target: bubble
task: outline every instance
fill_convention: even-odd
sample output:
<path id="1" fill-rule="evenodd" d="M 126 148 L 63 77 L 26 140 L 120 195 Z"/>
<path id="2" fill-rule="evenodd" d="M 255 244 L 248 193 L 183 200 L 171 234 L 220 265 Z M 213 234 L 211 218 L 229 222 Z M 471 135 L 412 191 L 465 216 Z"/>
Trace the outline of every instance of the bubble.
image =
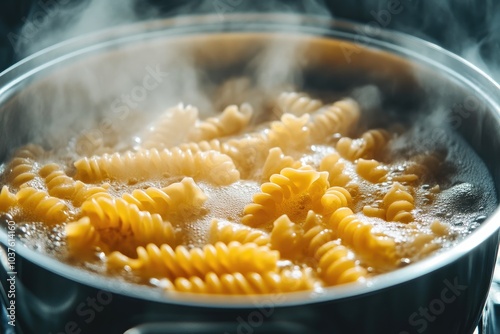
<path id="1" fill-rule="evenodd" d="M 487 218 L 487 216 L 483 215 L 481 215 L 475 218 L 475 222 L 480 223 L 484 222 Z"/>

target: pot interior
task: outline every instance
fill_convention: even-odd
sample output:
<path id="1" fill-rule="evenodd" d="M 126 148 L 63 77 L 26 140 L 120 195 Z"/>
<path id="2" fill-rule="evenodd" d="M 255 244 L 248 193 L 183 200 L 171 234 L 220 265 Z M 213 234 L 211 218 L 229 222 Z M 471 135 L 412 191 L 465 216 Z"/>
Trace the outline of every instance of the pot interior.
<path id="1" fill-rule="evenodd" d="M 356 96 L 367 111 L 361 122 L 371 129 L 395 120 L 409 124 L 426 119 L 439 138 L 441 127 L 459 132 L 484 162 L 493 178 L 495 193 L 500 194 L 500 129 L 498 102 L 498 89 L 479 73 L 457 59 L 413 39 L 388 33 L 360 38 L 359 34 L 342 32 L 342 27 L 306 27 L 274 33 L 269 32 L 273 27 L 229 29 L 223 24 L 215 22 L 207 28 L 205 33 L 183 27 L 150 30 L 142 28 L 131 35 L 108 39 L 97 37 L 85 43 L 86 47 L 77 49 L 64 56 L 40 63 L 41 57 L 35 58 L 4 75 L 4 89 L 1 96 L 0 115 L 0 161 L 5 161 L 16 148 L 29 142 L 39 143 L 47 149 L 66 143 L 77 134 L 84 135 L 90 144 L 112 131 L 124 139 L 135 131 L 137 126 L 147 124 L 168 107 L 181 102 L 199 106 L 202 115 L 208 116 L 227 102 L 239 104 L 248 96 L 231 96 L 229 100 L 213 101 L 213 97 L 222 83 L 229 78 L 245 76 L 259 92 L 252 102 L 258 105 L 264 103 L 266 95 L 292 86 L 295 90 L 310 92 L 330 102 L 344 96 Z M 387 278 L 380 287 L 402 281 L 396 277 L 416 277 L 411 268 L 405 268 L 406 276 L 397 272 L 384 274 Z M 330 296 L 343 297 L 369 290 L 335 287 Z M 439 262 L 452 261 L 452 249 L 439 255 Z M 91 278 L 90 284 L 113 286 L 100 278 Z M 427 259 L 426 271 L 438 267 L 436 260 Z M 29 249 L 20 252 L 34 259 L 39 255 Z M 63 275 L 71 275 L 66 265 L 57 264 Z M 477 241 L 496 231 L 496 226 L 485 232 Z M 85 282 L 88 273 L 77 271 L 77 276 Z M 23 77 L 17 74 L 31 67 L 32 71 Z M 439 117 L 428 117 L 439 110 Z M 472 234 L 481 234 L 483 226 Z M 52 267 L 56 262 L 42 262 Z M 494 224 L 490 219 L 482 225 Z M 419 51 L 415 46 L 425 46 Z"/>

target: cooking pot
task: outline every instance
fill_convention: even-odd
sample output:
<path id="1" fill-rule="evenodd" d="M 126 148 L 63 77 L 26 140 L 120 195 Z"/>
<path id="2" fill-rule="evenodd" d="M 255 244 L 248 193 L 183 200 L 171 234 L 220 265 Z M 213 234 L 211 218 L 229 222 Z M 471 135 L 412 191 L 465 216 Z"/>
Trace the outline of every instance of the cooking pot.
<path id="1" fill-rule="evenodd" d="M 118 136 L 129 134 L 120 127 L 126 123 L 131 130 L 137 118 L 153 118 L 161 109 L 181 101 L 209 107 L 207 98 L 224 79 L 237 75 L 253 75 L 256 82 L 265 87 L 290 81 L 304 89 L 329 91 L 340 96 L 352 94 L 359 87 L 377 87 L 379 100 L 388 116 L 396 114 L 407 122 L 420 119 L 429 110 L 440 108 L 445 116 L 434 133 L 440 137 L 439 127 L 447 127 L 459 133 L 483 160 L 492 176 L 497 195 L 500 188 L 500 86 L 471 64 L 431 43 L 406 35 L 385 30 L 375 25 L 365 26 L 347 22 L 295 15 L 225 14 L 187 17 L 139 23 L 64 42 L 34 54 L 0 74 L 0 161 L 5 161 L 14 149 L 29 142 L 37 142 L 47 148 L 80 134 L 91 142 L 107 131 L 115 131 Z M 218 296 L 171 294 L 66 264 L 18 239 L 9 245 L 9 217 L 3 217 L 0 240 L 4 247 L 1 275 L 4 302 L 10 303 L 11 282 L 15 280 L 15 329 L 20 333 L 233 333 L 471 333 L 477 325 L 487 297 L 497 255 L 500 218 L 496 211 L 458 245 L 403 268 L 374 277 L 365 284 L 353 284 L 331 287 L 324 290 L 260 296 Z M 383 115 L 371 122 L 382 124 L 385 119 Z"/>

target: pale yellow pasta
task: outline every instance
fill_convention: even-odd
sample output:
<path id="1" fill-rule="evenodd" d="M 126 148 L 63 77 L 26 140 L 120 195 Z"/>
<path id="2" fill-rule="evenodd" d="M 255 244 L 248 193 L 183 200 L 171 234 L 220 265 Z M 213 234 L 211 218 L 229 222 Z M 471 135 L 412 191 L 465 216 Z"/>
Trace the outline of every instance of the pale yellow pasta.
<path id="1" fill-rule="evenodd" d="M 321 221 L 321 217 L 313 211 L 309 211 L 304 224 L 303 229 L 304 229 L 303 236 L 303 242 L 306 253 L 306 255 L 315 259 L 319 259 L 321 257 L 316 255 L 319 248 L 328 242 L 333 240 L 334 236 L 333 231 L 327 228 Z"/>
<path id="2" fill-rule="evenodd" d="M 415 208 L 413 196 L 408 192 L 407 188 L 398 183 L 394 183 L 394 184 L 389 191 L 383 198 L 383 203 L 385 210 L 385 214 L 387 221 L 394 221 L 406 223 L 413 221 L 413 216 L 411 212 Z"/>
<path id="3" fill-rule="evenodd" d="M 82 205 L 82 203 L 89 199 L 100 197 L 104 197 L 111 198 L 111 196 L 108 192 L 109 184 L 106 183 L 99 186 L 88 185 L 82 182 L 77 180 L 74 186 L 75 191 L 74 191 L 72 199 L 73 204 L 78 207 Z"/>
<path id="4" fill-rule="evenodd" d="M 326 171 L 330 174 L 328 179 L 331 186 L 339 186 L 343 187 L 350 181 L 350 177 L 343 172 L 346 164 L 342 162 L 340 157 L 337 153 L 333 153 L 326 156 L 321 160 L 319 168 L 320 171 Z"/>
<path id="5" fill-rule="evenodd" d="M 267 157 L 264 163 L 261 174 L 262 174 L 262 180 L 267 181 L 274 174 L 279 174 L 281 170 L 288 167 L 293 168 L 300 168 L 300 162 L 296 161 L 290 156 L 285 156 L 281 149 L 279 147 L 275 147 L 270 149 Z"/>
<path id="6" fill-rule="evenodd" d="M 312 113 L 316 111 L 322 107 L 323 103 L 319 100 L 313 99 L 305 93 L 291 92 L 283 92 L 278 97 L 274 111 L 275 114 L 280 116 L 286 113 L 290 113 L 297 116 L 300 116 L 307 113 Z"/>
<path id="7" fill-rule="evenodd" d="M 83 158 L 75 162 L 77 173 L 74 177 L 85 182 L 94 182 L 108 179 L 128 182 L 157 177 L 188 176 L 198 180 L 204 180 L 221 185 L 227 185 L 239 179 L 239 173 L 232 161 L 228 156 L 216 151 L 211 151 L 194 153 L 180 149 L 166 150 L 149 149 L 137 152 L 116 153 L 111 155 L 96 156 L 91 158 Z"/>
<path id="8" fill-rule="evenodd" d="M 284 270 L 279 273 L 273 271 L 262 273 L 238 273 L 218 275 L 214 273 L 208 273 L 205 277 L 201 278 L 196 276 L 188 278 L 179 277 L 172 283 L 170 280 L 166 289 L 192 293 L 232 295 L 261 294 L 280 293 L 305 290 L 311 290 L 314 286 L 314 281 L 306 270 L 296 271 Z"/>
<path id="9" fill-rule="evenodd" d="M 66 204 L 60 199 L 51 196 L 44 191 L 36 189 L 32 187 L 24 187 L 15 195 L 21 208 L 30 216 L 34 219 L 50 224 L 55 224 L 65 222 L 68 218 L 70 213 Z"/>
<path id="10" fill-rule="evenodd" d="M 346 207 L 350 206 L 352 202 L 352 198 L 349 192 L 345 188 L 334 186 L 335 187 L 328 188 L 324 194 L 321 198 L 322 212 L 324 215 L 328 215 L 332 213 L 338 209 L 342 207 Z"/>
<path id="11" fill-rule="evenodd" d="M 385 266 L 394 267 L 396 264 L 396 257 L 397 255 L 395 241 L 387 237 L 375 236 L 372 232 L 372 225 L 361 220 L 355 215 L 351 209 L 344 207 L 337 210 L 333 213 L 328 221 L 329 226 L 337 237 L 341 239 L 344 244 L 352 247 L 354 251 L 368 261 L 372 261 L 379 266 Z"/>
<path id="12" fill-rule="evenodd" d="M 61 168 L 58 164 L 54 163 L 50 163 L 40 168 L 39 173 L 41 177 L 45 180 L 47 188 L 49 195 L 54 196 L 59 198 L 68 199 L 72 198 L 75 191 L 75 180 L 67 175 Z"/>
<path id="13" fill-rule="evenodd" d="M 437 220 L 436 208 L 441 190 L 439 180 L 447 166 L 444 155 L 439 152 L 413 154 L 397 141 L 392 141 L 393 134 L 383 129 L 368 130 L 356 138 L 361 111 L 357 102 L 348 98 L 326 105 L 304 93 L 284 92 L 275 99 L 261 91 L 256 97 L 249 80 L 241 82 L 247 96 L 255 96 L 257 105 L 255 114 L 250 105 L 237 101 L 225 108 L 214 105 L 221 113 L 200 120 L 197 108 L 181 104 L 170 108 L 143 129 L 124 129 L 124 133 L 98 137 L 96 142 L 78 151 L 79 139 L 72 139 L 66 147 L 52 147 L 48 153 L 41 146 L 29 145 L 22 148 L 0 170 L 0 180 L 5 183 L 0 192 L 0 214 L 31 226 L 37 231 L 43 226 L 40 235 L 59 238 L 64 230 L 63 246 L 68 252 L 61 252 L 68 261 L 112 275 L 124 274 L 134 283 L 155 285 L 169 291 L 215 294 L 257 294 L 289 292 L 364 281 L 377 274 L 392 270 L 429 255 L 444 245 L 455 242 L 456 228 L 451 228 L 446 216 Z M 120 141 L 127 132 L 133 137 Z M 77 155 L 84 153 L 100 155 L 87 156 Z"/>
<path id="14" fill-rule="evenodd" d="M 328 137 L 336 133 L 340 133 L 344 135 L 350 132 L 359 119 L 360 115 L 360 109 L 358 103 L 351 99 L 345 99 L 336 102 L 330 105 L 325 106 L 314 114 L 312 120 L 308 125 L 311 134 L 311 138 L 313 142 L 323 141 Z"/>
<path id="15" fill-rule="evenodd" d="M 99 196 L 105 196 L 109 197 L 109 195 L 106 188 L 98 186 L 89 186 L 66 175 L 66 173 L 62 170 L 60 165 L 55 163 L 51 163 L 40 168 L 39 173 L 41 177 L 45 180 L 46 185 L 49 195 L 59 198 L 72 200 L 73 204 L 76 206 L 80 206 L 85 200 Z"/>
<path id="16" fill-rule="evenodd" d="M 368 274 L 367 270 L 358 264 L 353 255 L 347 248 L 335 241 L 329 241 L 320 247 L 316 253 L 317 261 L 318 259 L 319 274 L 328 285 L 335 285 L 358 281 L 363 281 L 367 278 Z"/>
<path id="17" fill-rule="evenodd" d="M 385 147 L 391 136 L 386 130 L 380 129 L 366 131 L 359 139 L 353 139 L 346 137 L 341 138 L 336 145 L 336 149 L 343 158 L 353 161 L 360 158 L 371 159 L 376 158 Z"/>
<path id="18" fill-rule="evenodd" d="M 126 193 L 121 197 L 127 202 L 136 205 L 139 210 L 146 211 L 159 214 L 163 217 L 172 216 L 184 216 L 187 214 L 195 214 L 197 209 L 199 209 L 207 199 L 206 195 L 199 187 L 192 178 L 184 178 L 181 182 L 177 182 L 161 189 L 154 187 L 150 187 L 144 190 L 136 189 L 131 194 Z"/>
<path id="19" fill-rule="evenodd" d="M 240 107 L 233 105 L 226 107 L 222 113 L 216 117 L 212 117 L 198 123 L 188 131 L 188 140 L 197 142 L 205 140 L 210 140 L 216 138 L 234 135 L 238 133 L 247 126 L 253 113 L 253 109 L 249 104 L 244 104 Z M 183 129 L 189 129 L 189 126 Z"/>
<path id="20" fill-rule="evenodd" d="M 270 245 L 270 237 L 268 233 L 261 230 L 251 228 L 240 224 L 228 223 L 223 224 L 216 219 L 213 219 L 210 226 L 210 230 L 209 239 L 211 243 L 222 242 L 228 244 L 233 241 L 241 242 L 241 244 L 250 243 L 254 243 L 260 246 Z"/>
<path id="21" fill-rule="evenodd" d="M 168 109 L 156 119 L 154 123 L 142 137 L 141 147 L 148 149 L 153 148 L 161 149 L 168 148 L 178 145 L 184 142 L 187 136 L 186 129 L 193 127 L 198 117 L 198 109 L 190 105 L 183 106 L 185 105 L 181 103 Z"/>
<path id="22" fill-rule="evenodd" d="M 360 158 L 356 164 L 356 172 L 364 179 L 373 183 L 380 183 L 386 181 L 387 177 L 388 169 L 378 161 L 373 159 L 368 160 Z"/>
<path id="23" fill-rule="evenodd" d="M 66 239 L 69 251 L 73 256 L 78 257 L 82 255 L 90 255 L 95 252 L 97 248 L 103 248 L 107 250 L 106 245 L 102 242 L 99 234 L 95 228 L 91 223 L 89 217 L 84 217 L 77 221 L 69 223 L 65 226 Z"/>
<path id="24" fill-rule="evenodd" d="M 267 135 L 263 133 L 259 133 L 250 135 L 235 139 L 231 139 L 224 143 L 223 146 L 222 152 L 230 157 L 240 172 L 242 179 L 250 178 L 255 174 L 254 171 L 257 166 L 262 166 L 267 156 L 269 151 L 272 147 Z"/>
<path id="25" fill-rule="evenodd" d="M 139 210 L 136 205 L 131 204 L 120 198 L 115 199 L 104 197 L 99 197 L 88 200 L 82 204 L 82 214 L 88 217 L 91 223 L 100 235 L 101 240 L 108 245 L 110 249 L 116 249 L 129 254 L 133 254 L 137 246 L 145 246 L 151 243 L 159 245 L 164 244 L 174 244 L 176 239 L 174 229 L 171 223 L 163 220 L 160 215 L 144 211 Z"/>
<path id="26" fill-rule="evenodd" d="M 258 193 L 253 196 L 253 203 L 247 205 L 244 209 L 244 215 L 242 219 L 243 224 L 256 227 L 269 225 L 282 214 L 286 214 L 295 221 L 300 221 L 305 218 L 306 213 L 311 209 L 321 211 L 321 198 L 328 187 L 327 172 L 318 172 L 309 168 L 303 168 L 297 169 L 289 168 L 285 168 L 278 174 L 271 175 L 270 182 L 264 183 L 261 187 L 261 193 Z"/>
<path id="27" fill-rule="evenodd" d="M 242 244 L 234 241 L 226 245 L 221 242 L 206 245 L 202 248 L 187 249 L 184 245 L 174 248 L 166 244 L 159 246 L 150 243 L 146 248 L 142 247 L 137 248 L 138 258 L 130 258 L 118 252 L 114 252 L 109 256 L 107 264 L 112 268 L 121 268 L 128 266 L 143 277 L 166 277 L 172 279 L 179 277 L 189 278 L 193 276 L 202 277 L 211 272 L 220 275 L 227 273 L 264 273 L 277 270 L 277 263 L 279 259 L 279 253 L 268 248 L 251 243 Z"/>
<path id="28" fill-rule="evenodd" d="M 17 150 L 12 159 L 7 166 L 7 181 L 15 188 L 22 187 L 37 176 L 36 171 L 36 165 L 35 161 L 44 155 L 45 153 L 44 149 L 38 145 L 30 144 Z"/>
<path id="29" fill-rule="evenodd" d="M 224 143 L 217 139 L 213 139 L 209 141 L 192 142 L 184 143 L 177 146 L 179 150 L 185 151 L 189 151 L 193 153 L 203 152 L 210 151 L 217 151 L 223 153 L 225 153 L 229 151 Z"/>
<path id="30" fill-rule="evenodd" d="M 271 147 L 280 147 L 285 153 L 304 150 L 309 143 L 310 139 L 310 129 L 306 126 L 308 123 L 310 118 L 309 114 L 305 114 L 299 117 L 297 117 L 291 114 L 284 114 L 281 118 L 281 120 L 272 122 L 270 128 L 268 135 L 268 139 Z"/>
<path id="31" fill-rule="evenodd" d="M 10 192 L 8 186 L 3 186 L 0 192 L 0 213 L 6 213 L 13 206 L 17 204 L 17 200 L 16 195 Z"/>
<path id="32" fill-rule="evenodd" d="M 386 213 L 385 209 L 369 205 L 365 205 L 362 210 L 363 214 L 369 217 L 375 217 L 386 220 L 385 219 Z"/>
<path id="33" fill-rule="evenodd" d="M 282 257 L 287 258 L 297 258 L 300 253 L 302 253 L 302 236 L 303 232 L 301 228 L 296 224 L 292 222 L 286 214 L 284 214 L 274 221 L 273 226 L 271 233 L 271 248 L 279 251 Z"/>

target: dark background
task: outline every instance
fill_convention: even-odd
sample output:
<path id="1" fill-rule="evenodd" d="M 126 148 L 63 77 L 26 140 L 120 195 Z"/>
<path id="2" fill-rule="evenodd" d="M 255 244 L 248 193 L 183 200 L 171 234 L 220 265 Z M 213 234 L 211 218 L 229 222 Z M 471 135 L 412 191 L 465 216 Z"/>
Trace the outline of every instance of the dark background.
<path id="1" fill-rule="evenodd" d="M 478 53 L 495 72 L 500 68 L 500 1 L 496 0 L 435 0 L 399 0 L 400 5 L 405 9 L 397 15 L 393 15 L 389 21 L 382 21 L 384 28 L 398 30 L 430 40 L 458 54 L 465 55 L 470 48 L 477 48 Z M 230 7 L 233 12 L 258 11 L 285 11 L 312 12 L 318 15 L 327 15 L 367 23 L 376 20 L 377 15 L 389 7 L 391 0 L 343 0 L 339 1 L 315 0 L 317 4 L 321 2 L 327 10 L 319 10 L 311 0 L 297 1 L 241 0 L 172 0 L 168 1 L 148 0 L 131 0 L 138 19 L 148 19 L 175 15 L 180 12 L 191 14 L 220 11 Z M 12 40 L 21 33 L 24 24 L 34 19 L 34 15 L 45 13 L 41 8 L 58 2 L 78 9 L 72 12 L 65 12 L 51 20 L 54 28 L 62 30 L 76 20 L 75 16 L 82 12 L 89 4 L 91 0 L 0 0 L 0 72 L 18 60 L 33 52 L 55 42 L 39 43 L 31 48 L 25 48 L 21 51 L 14 46 Z M 115 17 L 103 24 L 89 27 L 89 31 L 123 23 Z M 119 0 L 97 0 L 116 4 Z M 37 40 L 43 39 L 44 32 L 40 31 Z"/>

